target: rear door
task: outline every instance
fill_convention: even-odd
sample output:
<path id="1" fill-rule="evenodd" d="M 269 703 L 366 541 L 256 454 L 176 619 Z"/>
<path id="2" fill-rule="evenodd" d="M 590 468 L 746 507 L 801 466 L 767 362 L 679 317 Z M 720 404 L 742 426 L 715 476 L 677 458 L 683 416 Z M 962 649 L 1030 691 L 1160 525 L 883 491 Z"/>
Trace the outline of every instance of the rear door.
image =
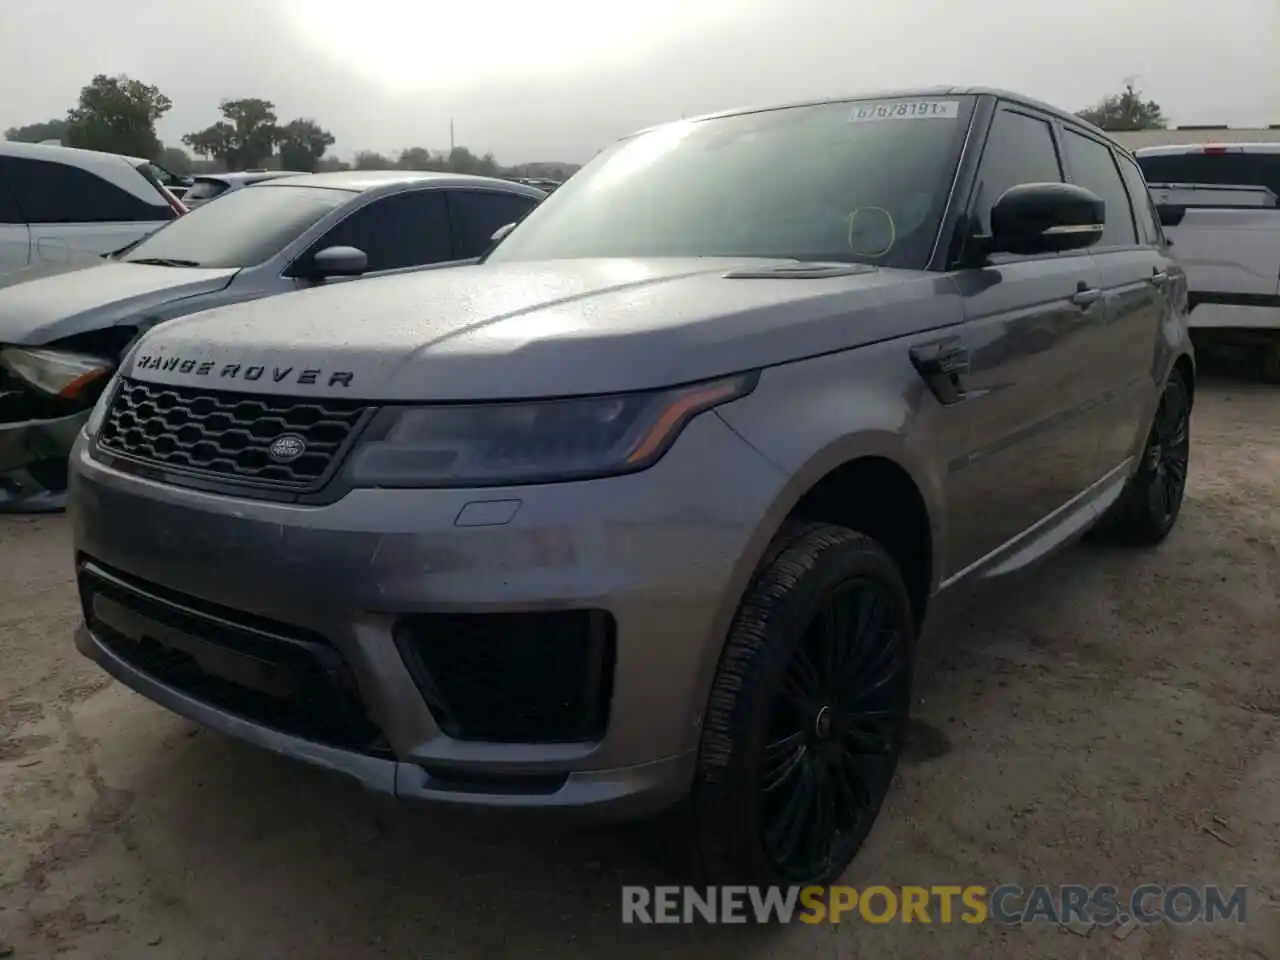
<path id="1" fill-rule="evenodd" d="M 1100 322 L 1104 309 L 1097 266 L 1087 251 L 1034 256 L 993 255 L 988 266 L 953 273 L 964 299 L 969 368 L 966 406 L 969 410 L 970 436 L 965 465 L 955 474 L 951 537 L 960 569 L 993 556 L 1081 494 L 1092 483 L 1098 442 L 1097 421 L 1087 416 L 1095 382 L 1088 336 L 1090 326 Z M 980 162 L 968 216 L 977 233 L 990 233 L 990 209 L 1005 190 L 1020 183 L 1064 181 L 1052 119 L 1022 106 L 1000 105 L 993 117 Z"/>
<path id="2" fill-rule="evenodd" d="M 81 255 L 109 253 L 157 229 L 176 215 L 162 196 L 136 171 L 121 164 L 154 194 L 154 202 L 147 201 L 88 170 L 59 162 L 10 157 L 6 163 L 12 174 L 13 192 L 30 228 L 31 263 L 61 262 Z"/>
<path id="3" fill-rule="evenodd" d="M 492 243 L 493 234 L 501 227 L 519 221 L 537 206 L 538 201 L 523 196 L 495 191 L 471 189 L 449 191 L 449 199 L 461 256 L 465 258 L 478 257 L 487 252 Z"/>
<path id="4" fill-rule="evenodd" d="M 1152 375 L 1161 321 L 1168 308 L 1161 289 L 1170 279 L 1159 233 L 1151 232 L 1148 194 L 1143 183 L 1140 194 L 1130 194 L 1120 162 L 1133 166 L 1106 142 L 1081 129 L 1064 124 L 1062 140 L 1070 180 L 1098 195 L 1105 203 L 1106 222 L 1103 237 L 1090 250 L 1099 268 L 1106 312 L 1088 334 L 1091 376 L 1098 408 L 1090 416 L 1099 424 L 1098 474 L 1120 467 L 1131 452 L 1153 393 Z M 1135 201 L 1141 201 L 1142 224 L 1135 217 Z M 1142 183 L 1135 168 L 1129 178 Z"/>
<path id="5" fill-rule="evenodd" d="M 6 170 L 8 158 L 0 157 L 0 276 L 26 266 L 30 258 L 30 241 L 29 228 L 12 192 Z"/>

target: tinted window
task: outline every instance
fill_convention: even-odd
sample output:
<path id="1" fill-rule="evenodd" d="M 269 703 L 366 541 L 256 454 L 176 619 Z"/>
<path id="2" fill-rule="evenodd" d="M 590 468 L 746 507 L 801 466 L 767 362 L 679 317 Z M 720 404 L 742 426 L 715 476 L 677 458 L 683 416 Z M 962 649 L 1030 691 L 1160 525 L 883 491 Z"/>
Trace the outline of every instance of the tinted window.
<path id="1" fill-rule="evenodd" d="M 451 192 L 450 198 L 455 214 L 455 222 L 459 231 L 459 251 L 462 258 L 482 255 L 490 247 L 492 234 L 506 224 L 521 220 L 536 204 L 535 200 L 509 194 L 476 190 Z"/>
<path id="2" fill-rule="evenodd" d="M 365 206 L 337 225 L 312 247 L 308 255 L 330 246 L 352 246 L 364 251 L 368 258 L 368 272 L 374 272 L 429 264 L 455 259 L 445 196 L 442 191 L 413 191 L 387 197 Z"/>
<path id="3" fill-rule="evenodd" d="M 12 184 L 13 193 L 28 221 L 33 224 L 105 222 L 149 222 L 174 219 L 174 212 L 158 192 L 154 192 L 154 202 L 149 202 L 86 170 L 56 162 L 11 157 L 3 159 L 5 179 Z M 149 192 L 155 190 L 145 178 L 135 170 L 131 174 L 138 176 Z M 121 171 L 133 170 L 122 162 Z"/>
<path id="4" fill-rule="evenodd" d="M 1266 186 L 1280 196 L 1280 154 L 1238 153 L 1213 154 L 1193 153 L 1139 157 L 1138 161 L 1148 183 L 1194 183 L 1243 186 Z"/>
<path id="5" fill-rule="evenodd" d="M 670 124 L 632 137 L 607 148 L 539 205 L 492 253 L 491 262 L 574 257 L 779 257 L 870 262 L 892 266 L 921 268 L 928 262 L 954 175 L 954 167 L 972 111 L 972 98 L 836 102 Z"/>
<path id="6" fill-rule="evenodd" d="M 1132 245 L 1137 242 L 1131 206 L 1111 149 L 1101 142 L 1068 129 L 1065 133 L 1064 146 L 1073 181 L 1096 194 L 1105 202 L 1105 228 L 1098 246 Z"/>
<path id="7" fill-rule="evenodd" d="M 25 220 L 16 203 L 1 170 L 0 171 L 0 224 L 24 224 Z"/>
<path id="8" fill-rule="evenodd" d="M 202 205 L 167 225 L 130 250 L 121 258 L 127 261 L 150 259 L 182 261 L 215 268 L 256 266 L 274 256 L 332 210 L 354 199 L 351 192 L 311 187 L 283 187 L 261 186 L 236 190 L 214 203 Z"/>
<path id="9" fill-rule="evenodd" d="M 212 199 L 228 189 L 228 184 L 223 181 L 211 179 L 196 179 L 186 195 L 186 199 L 193 200 L 207 200 Z"/>
<path id="10" fill-rule="evenodd" d="M 990 210 L 1002 194 L 1011 187 L 1025 183 L 1062 182 L 1060 165 L 1049 124 L 1033 117 L 1008 110 L 999 110 L 993 120 L 983 153 L 974 206 L 978 232 L 990 233 Z"/>
<path id="11" fill-rule="evenodd" d="M 1142 174 L 1137 166 L 1126 157 L 1120 156 L 1119 161 L 1121 172 L 1130 196 L 1141 243 L 1159 245 L 1163 243 L 1163 236 L 1154 204 Z"/>

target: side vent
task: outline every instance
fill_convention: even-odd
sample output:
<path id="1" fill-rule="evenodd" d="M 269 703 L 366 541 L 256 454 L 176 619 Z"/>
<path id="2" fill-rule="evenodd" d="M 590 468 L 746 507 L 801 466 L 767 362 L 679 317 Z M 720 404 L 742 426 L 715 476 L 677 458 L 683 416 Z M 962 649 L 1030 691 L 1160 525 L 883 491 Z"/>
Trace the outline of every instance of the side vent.
<path id="1" fill-rule="evenodd" d="M 958 335 L 911 347 L 910 352 L 911 362 L 940 403 L 950 405 L 961 402 L 966 398 L 969 369 L 969 354 Z"/>

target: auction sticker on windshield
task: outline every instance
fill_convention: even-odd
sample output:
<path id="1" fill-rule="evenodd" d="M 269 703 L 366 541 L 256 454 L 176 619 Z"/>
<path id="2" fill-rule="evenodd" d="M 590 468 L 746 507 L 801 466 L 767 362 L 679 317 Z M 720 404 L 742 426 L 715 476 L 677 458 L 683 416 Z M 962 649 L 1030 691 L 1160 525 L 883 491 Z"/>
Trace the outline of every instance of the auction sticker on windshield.
<path id="1" fill-rule="evenodd" d="M 872 102 L 855 105 L 848 118 L 849 122 L 864 122 L 915 119 L 958 119 L 960 102 L 952 100 L 915 100 L 911 101 Z"/>

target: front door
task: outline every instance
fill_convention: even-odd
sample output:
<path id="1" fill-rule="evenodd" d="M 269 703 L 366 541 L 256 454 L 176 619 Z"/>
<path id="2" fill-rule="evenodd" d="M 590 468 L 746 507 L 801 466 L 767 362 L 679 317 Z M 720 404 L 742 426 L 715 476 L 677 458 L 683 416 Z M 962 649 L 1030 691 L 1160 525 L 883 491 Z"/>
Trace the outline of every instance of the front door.
<path id="1" fill-rule="evenodd" d="M 989 266 L 953 273 L 963 298 L 969 363 L 966 391 L 969 426 L 968 448 L 955 474 L 950 538 L 956 573 L 993 555 L 1086 491 L 1092 481 L 1099 438 L 1096 421 L 1088 417 L 1093 386 L 1088 334 L 1103 319 L 1105 308 L 1096 261 L 1087 251 L 1033 257 L 995 256 Z M 982 232 L 990 232 L 990 207 L 1007 188 L 1025 182 L 1062 182 L 1063 174 L 1050 119 L 1018 107 L 1001 106 L 994 116 L 979 169 L 969 220 Z"/>

